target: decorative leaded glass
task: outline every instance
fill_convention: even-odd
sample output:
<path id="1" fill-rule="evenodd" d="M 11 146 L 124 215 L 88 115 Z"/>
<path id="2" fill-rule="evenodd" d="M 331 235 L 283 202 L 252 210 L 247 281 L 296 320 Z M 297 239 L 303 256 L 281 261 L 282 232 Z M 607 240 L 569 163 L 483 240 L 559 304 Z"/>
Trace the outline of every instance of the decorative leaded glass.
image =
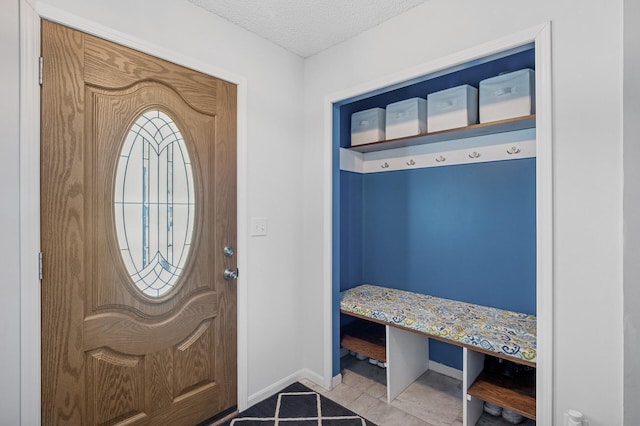
<path id="1" fill-rule="evenodd" d="M 192 166 L 182 135 L 175 123 L 167 114 L 157 110 L 144 112 L 136 121 L 126 136 L 120 155 L 116 175 L 114 200 L 116 229 L 119 247 L 126 269 L 138 289 L 149 297 L 161 297 L 174 287 L 182 272 L 189 254 L 193 232 L 195 211 L 195 196 Z"/>

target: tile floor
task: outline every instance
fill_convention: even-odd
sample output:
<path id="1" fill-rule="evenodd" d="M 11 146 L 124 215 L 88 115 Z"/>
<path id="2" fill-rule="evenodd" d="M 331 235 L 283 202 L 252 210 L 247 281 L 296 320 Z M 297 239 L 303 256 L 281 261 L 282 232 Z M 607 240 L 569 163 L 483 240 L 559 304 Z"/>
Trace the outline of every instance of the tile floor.
<path id="1" fill-rule="evenodd" d="M 462 382 L 458 380 L 429 370 L 411 385 L 390 404 L 386 403 L 386 373 L 385 369 L 369 364 L 367 360 L 359 361 L 353 356 L 342 357 L 342 383 L 332 390 L 328 391 L 308 380 L 300 381 L 306 386 L 352 410 L 380 426 L 459 426 L 463 425 L 462 410 Z M 511 424 L 498 417 L 494 417 L 485 413 L 476 426 L 506 426 Z M 520 426 L 535 426 L 535 422 L 528 420 Z"/>

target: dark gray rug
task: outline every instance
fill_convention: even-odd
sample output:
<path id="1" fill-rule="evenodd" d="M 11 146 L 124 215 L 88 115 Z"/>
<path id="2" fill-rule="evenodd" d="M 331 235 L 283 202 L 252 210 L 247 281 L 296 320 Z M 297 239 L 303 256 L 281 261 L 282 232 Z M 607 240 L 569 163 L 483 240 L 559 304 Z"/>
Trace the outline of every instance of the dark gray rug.
<path id="1" fill-rule="evenodd" d="M 361 417 L 344 407 L 334 402 L 299 383 L 294 383 L 277 394 L 251 407 L 221 426 L 312 426 L 376 426 L 375 424 Z"/>

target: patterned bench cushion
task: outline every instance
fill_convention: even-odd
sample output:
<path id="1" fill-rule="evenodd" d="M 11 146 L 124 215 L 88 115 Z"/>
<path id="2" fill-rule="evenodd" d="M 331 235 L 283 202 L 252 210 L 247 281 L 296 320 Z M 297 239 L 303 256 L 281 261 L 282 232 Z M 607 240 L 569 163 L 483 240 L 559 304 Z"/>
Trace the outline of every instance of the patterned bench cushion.
<path id="1" fill-rule="evenodd" d="M 481 348 L 485 350 L 534 363 L 536 362 L 536 316 L 509 311 L 400 290 L 370 285 L 362 285 L 345 291 L 341 295 L 340 309 L 345 313 L 350 313 L 420 332 L 450 341 L 454 344 Z"/>

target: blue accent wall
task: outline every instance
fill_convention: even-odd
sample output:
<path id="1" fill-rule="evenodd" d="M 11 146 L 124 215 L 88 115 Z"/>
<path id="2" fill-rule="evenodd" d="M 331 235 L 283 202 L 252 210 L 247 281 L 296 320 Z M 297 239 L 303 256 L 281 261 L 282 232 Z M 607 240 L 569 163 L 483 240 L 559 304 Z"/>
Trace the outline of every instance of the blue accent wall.
<path id="1" fill-rule="evenodd" d="M 497 162 L 440 167 L 363 175 L 363 282 L 531 314 L 536 313 L 536 257 L 535 158 Z M 430 359 L 455 368 L 462 369 L 462 349 L 433 339 L 430 344 Z"/>
<path id="2" fill-rule="evenodd" d="M 363 195 L 363 282 L 527 313 L 535 314 L 536 263 L 535 178 L 535 159 L 516 160 L 429 168 L 364 175 Z"/>
<path id="3" fill-rule="evenodd" d="M 345 254 L 341 259 L 340 278 L 340 287 L 341 291 L 357 286 L 363 283 L 364 260 L 363 255 L 363 227 L 364 199 L 363 186 L 365 175 L 346 171 L 340 171 L 340 203 L 341 207 L 340 238 L 341 251 Z"/>

